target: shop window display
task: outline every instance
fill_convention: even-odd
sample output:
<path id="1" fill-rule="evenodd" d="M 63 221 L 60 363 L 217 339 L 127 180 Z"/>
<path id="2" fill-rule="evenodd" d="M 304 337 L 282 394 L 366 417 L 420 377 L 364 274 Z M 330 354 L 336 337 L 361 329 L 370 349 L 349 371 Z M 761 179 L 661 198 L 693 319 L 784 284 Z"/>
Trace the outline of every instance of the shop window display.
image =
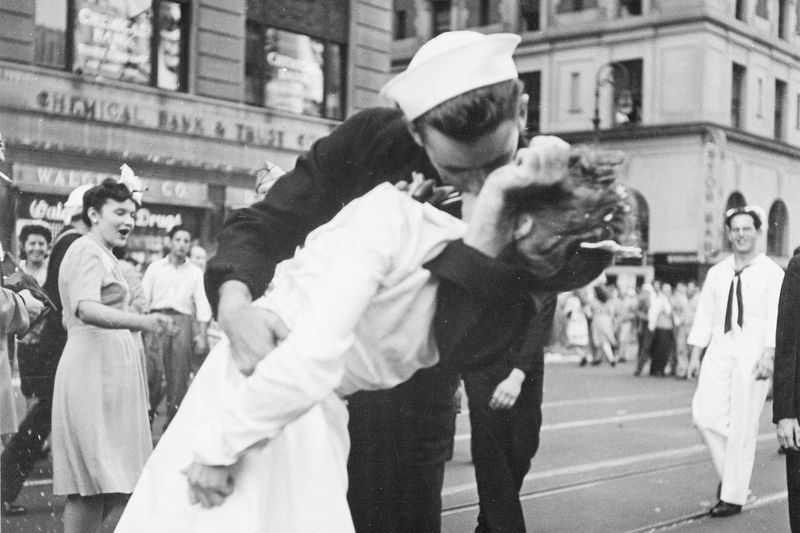
<path id="1" fill-rule="evenodd" d="M 307 115 L 338 119 L 343 118 L 343 61 L 344 53 L 342 45 L 302 34 L 270 27 L 265 28 L 252 21 L 248 21 L 246 45 L 246 102 L 252 104 Z"/>
<path id="2" fill-rule="evenodd" d="M 35 19 L 35 64 L 72 71 L 90 78 L 121 81 L 153 86 L 172 91 L 186 90 L 186 67 L 189 0 L 36 0 Z"/>

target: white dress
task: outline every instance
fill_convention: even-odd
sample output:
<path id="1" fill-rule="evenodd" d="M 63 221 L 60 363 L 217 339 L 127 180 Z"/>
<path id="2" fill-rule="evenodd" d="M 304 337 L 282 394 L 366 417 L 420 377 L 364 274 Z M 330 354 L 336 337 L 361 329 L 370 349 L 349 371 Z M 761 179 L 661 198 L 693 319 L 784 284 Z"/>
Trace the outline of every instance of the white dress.
<path id="1" fill-rule="evenodd" d="M 346 405 L 341 398 L 357 391 L 390 388 L 410 378 L 416 370 L 434 365 L 439 360 L 430 326 L 435 309 L 436 283 L 421 265 L 439 254 L 447 243 L 464 235 L 464 223 L 430 206 L 416 202 L 386 183 L 346 206 L 331 222 L 314 231 L 294 258 L 279 265 L 270 290 L 253 305 L 275 311 L 291 329 L 290 337 L 258 364 L 253 375 L 245 379 L 234 367 L 224 340 L 210 354 L 192 384 L 176 416 L 153 453 L 119 523 L 116 532 L 249 532 L 270 533 L 345 532 L 354 531 L 346 501 L 348 441 Z M 193 460 L 207 465 L 237 464 L 233 493 L 222 506 L 208 510 L 189 504 L 186 478 L 179 471 Z"/>

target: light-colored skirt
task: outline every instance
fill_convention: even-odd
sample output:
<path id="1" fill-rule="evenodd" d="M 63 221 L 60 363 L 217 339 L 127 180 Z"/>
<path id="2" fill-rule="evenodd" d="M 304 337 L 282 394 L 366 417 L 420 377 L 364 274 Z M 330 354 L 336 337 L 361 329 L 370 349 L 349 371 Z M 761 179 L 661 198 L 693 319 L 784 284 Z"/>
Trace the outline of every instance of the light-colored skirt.
<path id="1" fill-rule="evenodd" d="M 79 494 L 84 496 L 111 493 L 131 493 L 152 449 L 152 439 L 147 412 L 146 382 L 142 359 L 130 331 L 97 328 L 93 326 L 80 326 L 70 331 L 56 374 L 53 400 L 51 445 L 53 456 L 53 492 L 60 495 Z"/>
<path id="2" fill-rule="evenodd" d="M 263 446 L 252 448 L 241 457 L 235 468 L 233 492 L 221 506 L 209 509 L 190 504 L 187 481 L 181 471 L 192 462 L 191 444 L 196 428 L 211 417 L 244 379 L 230 359 L 228 342 L 224 339 L 210 353 L 191 385 L 176 415 L 153 452 L 117 527 L 116 533 L 304 533 L 315 532 L 350 533 L 354 530 L 346 499 L 349 440 L 347 430 L 347 410 L 343 401 L 333 394 L 285 427 L 280 435 Z"/>

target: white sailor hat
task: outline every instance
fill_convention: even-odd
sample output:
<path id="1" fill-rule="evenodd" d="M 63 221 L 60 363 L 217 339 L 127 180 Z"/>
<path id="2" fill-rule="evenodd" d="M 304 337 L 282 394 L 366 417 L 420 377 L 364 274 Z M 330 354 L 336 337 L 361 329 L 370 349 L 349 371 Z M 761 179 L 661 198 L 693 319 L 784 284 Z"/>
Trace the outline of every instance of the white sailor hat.
<path id="1" fill-rule="evenodd" d="M 486 35 L 472 31 L 454 31 L 442 33 L 424 44 L 413 57 L 406 70 L 389 81 L 381 90 L 382 96 L 398 104 L 408 120 L 412 121 L 438 105 L 454 97 L 474 89 L 517 78 L 518 74 L 513 58 L 513 53 L 521 39 L 517 34 L 499 33 Z"/>

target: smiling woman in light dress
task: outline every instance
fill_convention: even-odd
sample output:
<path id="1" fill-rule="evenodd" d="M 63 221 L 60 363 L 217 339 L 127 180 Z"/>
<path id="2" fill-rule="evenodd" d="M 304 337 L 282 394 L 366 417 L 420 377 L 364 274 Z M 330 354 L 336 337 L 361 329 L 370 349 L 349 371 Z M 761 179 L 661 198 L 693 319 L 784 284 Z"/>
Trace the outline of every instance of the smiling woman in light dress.
<path id="1" fill-rule="evenodd" d="M 170 318 L 162 315 L 142 315 L 129 311 L 129 290 L 112 251 L 113 246 L 124 246 L 133 228 L 136 205 L 130 191 L 125 185 L 109 179 L 84 193 L 82 216 L 91 229 L 68 248 L 59 272 L 59 286 L 63 308 L 63 319 L 68 337 L 56 374 L 52 416 L 53 494 L 67 496 L 64 517 L 64 533 L 81 533 L 99 531 L 103 522 L 113 528 L 152 448 L 147 411 L 146 384 L 141 359 L 130 331 L 164 331 L 170 324 Z"/>

